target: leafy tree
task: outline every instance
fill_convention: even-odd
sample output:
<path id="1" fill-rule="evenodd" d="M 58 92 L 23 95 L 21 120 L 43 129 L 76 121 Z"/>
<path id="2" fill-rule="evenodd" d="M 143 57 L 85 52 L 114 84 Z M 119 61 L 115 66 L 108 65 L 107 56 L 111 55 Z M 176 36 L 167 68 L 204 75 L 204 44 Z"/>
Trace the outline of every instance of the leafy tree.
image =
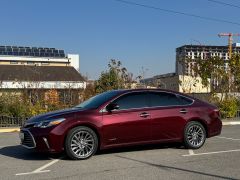
<path id="1" fill-rule="evenodd" d="M 95 95 L 96 95 L 96 84 L 94 83 L 90 83 L 89 85 L 88 83 L 85 89 L 82 93 L 81 95 L 82 99 L 82 101 L 86 100 Z"/>
<path id="2" fill-rule="evenodd" d="M 219 104 L 219 106 L 221 113 L 222 118 L 230 118 L 235 117 L 236 114 L 238 109 L 238 102 L 236 98 L 230 96 L 226 98 Z"/>
<path id="3" fill-rule="evenodd" d="M 124 66 L 123 68 L 122 65 L 121 61 L 118 61 L 114 59 L 111 59 L 108 65 L 108 70 L 102 72 L 99 79 L 96 82 L 96 92 L 99 93 L 104 92 L 110 90 L 116 89 L 129 88 L 129 86 L 132 81 L 132 74 L 127 72 L 127 70 Z"/>
<path id="4" fill-rule="evenodd" d="M 230 93 L 228 92 L 238 92 L 240 89 L 240 54 L 236 54 L 232 56 L 232 58 L 228 61 L 228 65 L 226 68 L 225 64 L 225 60 L 219 57 L 210 57 L 204 60 L 198 58 L 195 62 L 194 70 L 196 74 L 196 76 L 200 76 L 202 79 L 203 85 L 206 86 L 210 85 L 212 90 L 211 99 L 213 99 L 215 103 L 219 106 L 223 118 L 232 117 L 234 117 L 238 109 L 238 102 L 236 98 L 232 97 Z M 214 98 L 214 97 L 216 93 L 220 93 L 222 97 L 218 98 Z M 210 82 L 207 80 L 210 79 Z"/>
<path id="5" fill-rule="evenodd" d="M 230 78 L 230 84 L 232 85 L 231 88 L 232 91 L 236 91 L 239 92 L 240 90 L 240 54 L 234 54 L 230 60 L 229 63 L 230 70 L 229 74 Z"/>
<path id="6" fill-rule="evenodd" d="M 200 58 L 197 58 L 195 61 L 195 66 L 192 68 L 194 68 L 195 76 L 200 76 L 202 80 L 202 83 L 205 87 L 210 85 L 211 86 L 211 90 L 214 94 L 215 92 L 224 93 L 229 92 L 229 74 L 227 70 L 225 68 L 225 62 L 222 58 L 216 57 L 210 57 L 204 60 Z M 210 82 L 209 80 L 210 78 Z"/>

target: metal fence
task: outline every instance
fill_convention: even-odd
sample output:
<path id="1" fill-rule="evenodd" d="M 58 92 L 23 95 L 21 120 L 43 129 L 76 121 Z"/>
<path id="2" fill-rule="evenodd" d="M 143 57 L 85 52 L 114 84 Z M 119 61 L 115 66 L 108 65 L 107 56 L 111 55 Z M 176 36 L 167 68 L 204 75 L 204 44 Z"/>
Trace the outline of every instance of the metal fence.
<path id="1" fill-rule="evenodd" d="M 22 126 L 24 123 L 28 118 L 18 117 L 12 117 L 4 116 L 0 116 L 0 127 L 13 127 Z"/>

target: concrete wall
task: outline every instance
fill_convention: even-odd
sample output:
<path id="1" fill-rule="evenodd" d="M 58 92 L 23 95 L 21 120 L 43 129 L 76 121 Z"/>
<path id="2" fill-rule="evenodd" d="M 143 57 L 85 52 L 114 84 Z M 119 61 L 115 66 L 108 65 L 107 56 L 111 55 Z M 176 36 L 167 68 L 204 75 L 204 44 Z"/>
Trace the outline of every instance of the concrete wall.
<path id="1" fill-rule="evenodd" d="M 80 62 L 79 55 L 77 54 L 68 54 L 68 58 L 70 63 L 70 66 L 73 66 L 76 70 L 80 72 Z"/>
<path id="2" fill-rule="evenodd" d="M 180 92 L 189 93 L 206 93 L 210 92 L 210 86 L 206 87 L 203 86 L 202 81 L 200 77 L 195 77 L 197 78 L 190 76 L 177 75 L 173 76 L 163 77 L 158 79 L 158 83 L 160 86 L 160 88 L 163 88 L 172 90 Z"/>

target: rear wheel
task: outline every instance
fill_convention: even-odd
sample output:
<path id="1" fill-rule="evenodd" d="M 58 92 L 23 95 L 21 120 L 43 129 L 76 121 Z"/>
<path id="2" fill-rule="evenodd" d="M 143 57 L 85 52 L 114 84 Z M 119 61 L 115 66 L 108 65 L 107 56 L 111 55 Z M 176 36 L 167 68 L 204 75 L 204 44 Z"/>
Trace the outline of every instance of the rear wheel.
<path id="1" fill-rule="evenodd" d="M 82 126 L 78 126 L 80 127 L 73 128 L 68 134 L 66 138 L 65 145 L 65 149 L 66 153 L 69 158 L 77 160 L 81 160 L 86 159 L 90 157 L 96 153 L 98 146 L 98 139 L 96 133 L 91 129 L 87 127 Z"/>
<path id="2" fill-rule="evenodd" d="M 192 121 L 187 124 L 184 131 L 184 143 L 186 148 L 195 149 L 197 149 L 201 147 L 205 143 L 206 137 L 206 131 L 202 124 L 198 122 L 194 121 Z"/>

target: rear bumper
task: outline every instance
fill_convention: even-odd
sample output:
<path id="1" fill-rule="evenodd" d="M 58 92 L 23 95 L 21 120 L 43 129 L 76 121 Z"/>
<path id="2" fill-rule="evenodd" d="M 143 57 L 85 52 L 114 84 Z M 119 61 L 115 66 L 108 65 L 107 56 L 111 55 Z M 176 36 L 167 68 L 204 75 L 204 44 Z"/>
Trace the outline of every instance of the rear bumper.
<path id="1" fill-rule="evenodd" d="M 210 124 L 208 126 L 208 137 L 211 137 L 220 135 L 222 130 L 222 122 L 220 118 L 215 118 L 217 119 L 212 120 Z"/>

